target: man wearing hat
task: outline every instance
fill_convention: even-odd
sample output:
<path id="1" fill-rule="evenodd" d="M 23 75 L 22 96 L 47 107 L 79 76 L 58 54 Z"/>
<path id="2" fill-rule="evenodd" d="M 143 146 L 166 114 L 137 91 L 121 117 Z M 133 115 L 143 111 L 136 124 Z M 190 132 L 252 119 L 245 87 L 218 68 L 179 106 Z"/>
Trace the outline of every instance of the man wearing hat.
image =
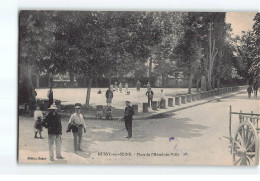
<path id="1" fill-rule="evenodd" d="M 75 105 L 75 113 L 71 115 L 69 122 L 68 128 L 67 132 L 69 132 L 69 127 L 72 127 L 72 129 L 71 129 L 73 133 L 74 141 L 74 150 L 76 154 L 77 152 L 78 151 L 84 151 L 81 148 L 81 143 L 83 131 L 86 133 L 86 128 L 85 121 L 83 116 L 80 112 L 81 106 L 81 104 L 77 103 Z"/>
<path id="2" fill-rule="evenodd" d="M 124 117 L 125 125 L 126 129 L 128 133 L 128 136 L 125 138 L 131 139 L 132 135 L 132 116 L 134 115 L 134 111 L 133 109 L 130 105 L 130 101 L 126 101 L 126 105 Z"/>
<path id="3" fill-rule="evenodd" d="M 54 143 L 55 141 L 56 149 L 56 158 L 59 159 L 63 159 L 65 158 L 61 156 L 61 140 L 62 130 L 62 126 L 61 122 L 60 117 L 57 112 L 57 108 L 54 104 L 50 106 L 49 111 L 50 111 L 42 124 L 44 127 L 48 129 L 48 138 L 49 150 L 50 160 L 53 161 L 54 161 L 54 156 L 53 149 Z"/>

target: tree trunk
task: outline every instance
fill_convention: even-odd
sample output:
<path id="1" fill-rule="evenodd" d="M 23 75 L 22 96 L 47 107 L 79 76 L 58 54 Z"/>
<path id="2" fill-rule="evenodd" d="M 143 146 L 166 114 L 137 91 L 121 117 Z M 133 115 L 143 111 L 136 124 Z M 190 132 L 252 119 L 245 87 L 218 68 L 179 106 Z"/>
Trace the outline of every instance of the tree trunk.
<path id="1" fill-rule="evenodd" d="M 90 99 L 90 95 L 92 82 L 92 78 L 89 78 L 88 81 L 88 86 L 86 100 L 86 106 L 89 107 Z"/>
<path id="2" fill-rule="evenodd" d="M 206 91 L 207 89 L 207 83 L 206 76 L 202 76 L 201 79 L 201 89 L 202 91 Z"/>
<path id="3" fill-rule="evenodd" d="M 86 74 L 84 74 L 83 85 L 84 88 L 88 87 L 87 86 L 87 78 Z"/>
<path id="4" fill-rule="evenodd" d="M 36 75 L 36 88 L 37 88 L 41 87 L 39 85 L 39 81 L 40 75 L 39 77 L 39 72 L 37 70 Z"/>
<path id="5" fill-rule="evenodd" d="M 98 88 L 98 76 L 96 76 L 95 79 L 95 87 Z"/>
<path id="6" fill-rule="evenodd" d="M 73 87 L 74 87 L 74 74 L 72 73 L 70 73 L 70 86 Z"/>
<path id="7" fill-rule="evenodd" d="M 50 72 L 48 75 L 48 87 L 52 87 L 51 79 L 52 75 Z"/>
<path id="8" fill-rule="evenodd" d="M 111 84 L 112 82 L 111 78 L 112 79 L 111 75 L 109 78 L 109 83 L 108 88 Z"/>
<path id="9" fill-rule="evenodd" d="M 197 77 L 196 82 L 196 84 L 197 92 L 199 92 L 200 85 L 200 81 Z"/>
<path id="10" fill-rule="evenodd" d="M 215 80 L 215 76 L 213 76 L 212 81 L 212 89 L 214 90 L 215 89 L 215 85 L 216 81 Z"/>
<path id="11" fill-rule="evenodd" d="M 220 78 L 218 78 L 217 81 L 217 88 L 220 88 Z"/>
<path id="12" fill-rule="evenodd" d="M 150 58 L 149 67 L 149 79 L 148 79 L 151 85 L 151 81 L 152 67 L 152 58 Z"/>
<path id="13" fill-rule="evenodd" d="M 191 90 L 192 86 L 193 75 L 191 74 L 190 73 L 188 84 L 188 94 L 191 94 Z"/>
<path id="14" fill-rule="evenodd" d="M 165 85 L 165 76 L 166 75 L 162 74 L 162 87 L 166 86 Z"/>

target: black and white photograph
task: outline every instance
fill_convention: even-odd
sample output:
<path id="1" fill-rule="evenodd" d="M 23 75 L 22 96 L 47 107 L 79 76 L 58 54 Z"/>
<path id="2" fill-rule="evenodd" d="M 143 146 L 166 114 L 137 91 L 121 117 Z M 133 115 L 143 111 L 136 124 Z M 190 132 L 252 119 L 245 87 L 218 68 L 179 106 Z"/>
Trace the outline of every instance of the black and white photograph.
<path id="1" fill-rule="evenodd" d="M 216 12 L 170 11 L 90 11 L 46 10 L 19 10 L 18 21 L 18 70 L 17 85 L 18 89 L 17 118 L 17 164 L 63 164 L 108 165 L 153 165 L 214 166 L 259 166 L 260 96 L 260 12 Z"/>

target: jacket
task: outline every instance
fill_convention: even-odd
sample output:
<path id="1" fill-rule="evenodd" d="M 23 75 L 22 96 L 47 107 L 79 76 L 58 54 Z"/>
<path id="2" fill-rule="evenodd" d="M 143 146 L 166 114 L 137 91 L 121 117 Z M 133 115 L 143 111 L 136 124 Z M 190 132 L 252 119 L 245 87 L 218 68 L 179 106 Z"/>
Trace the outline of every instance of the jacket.
<path id="1" fill-rule="evenodd" d="M 107 99 L 110 98 L 112 99 L 113 97 L 113 92 L 111 90 L 107 90 L 106 93 L 106 97 Z M 109 97 L 109 95 L 110 95 L 110 96 Z"/>
<path id="2" fill-rule="evenodd" d="M 62 126 L 61 122 L 60 117 L 57 113 L 54 115 L 50 112 L 49 113 L 44 120 L 42 124 L 42 126 L 43 126 L 48 129 L 48 134 L 53 134 L 58 135 L 62 134 Z"/>
<path id="3" fill-rule="evenodd" d="M 134 115 L 134 111 L 132 107 L 130 106 L 129 106 L 125 108 L 125 112 L 124 119 L 131 120 L 133 115 Z"/>

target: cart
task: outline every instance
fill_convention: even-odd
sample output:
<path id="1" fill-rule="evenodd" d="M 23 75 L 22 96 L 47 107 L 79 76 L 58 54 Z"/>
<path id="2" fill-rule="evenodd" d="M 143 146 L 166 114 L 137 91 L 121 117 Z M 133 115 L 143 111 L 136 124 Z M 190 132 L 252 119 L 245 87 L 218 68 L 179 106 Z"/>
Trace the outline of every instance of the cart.
<path id="1" fill-rule="evenodd" d="M 258 134 L 260 130 L 258 126 L 258 123 L 260 118 L 260 114 L 253 114 L 253 112 L 249 113 L 242 113 L 242 111 L 238 112 L 232 112 L 232 108 L 230 105 L 229 129 L 229 133 L 231 148 L 231 152 L 233 159 L 233 164 L 236 166 L 240 165 L 242 166 L 251 165 L 249 166 L 254 166 L 259 164 L 259 138 Z M 234 134 L 234 137 L 232 137 L 231 128 L 232 118 L 231 120 L 233 114 L 238 114 L 239 116 L 239 125 Z"/>

